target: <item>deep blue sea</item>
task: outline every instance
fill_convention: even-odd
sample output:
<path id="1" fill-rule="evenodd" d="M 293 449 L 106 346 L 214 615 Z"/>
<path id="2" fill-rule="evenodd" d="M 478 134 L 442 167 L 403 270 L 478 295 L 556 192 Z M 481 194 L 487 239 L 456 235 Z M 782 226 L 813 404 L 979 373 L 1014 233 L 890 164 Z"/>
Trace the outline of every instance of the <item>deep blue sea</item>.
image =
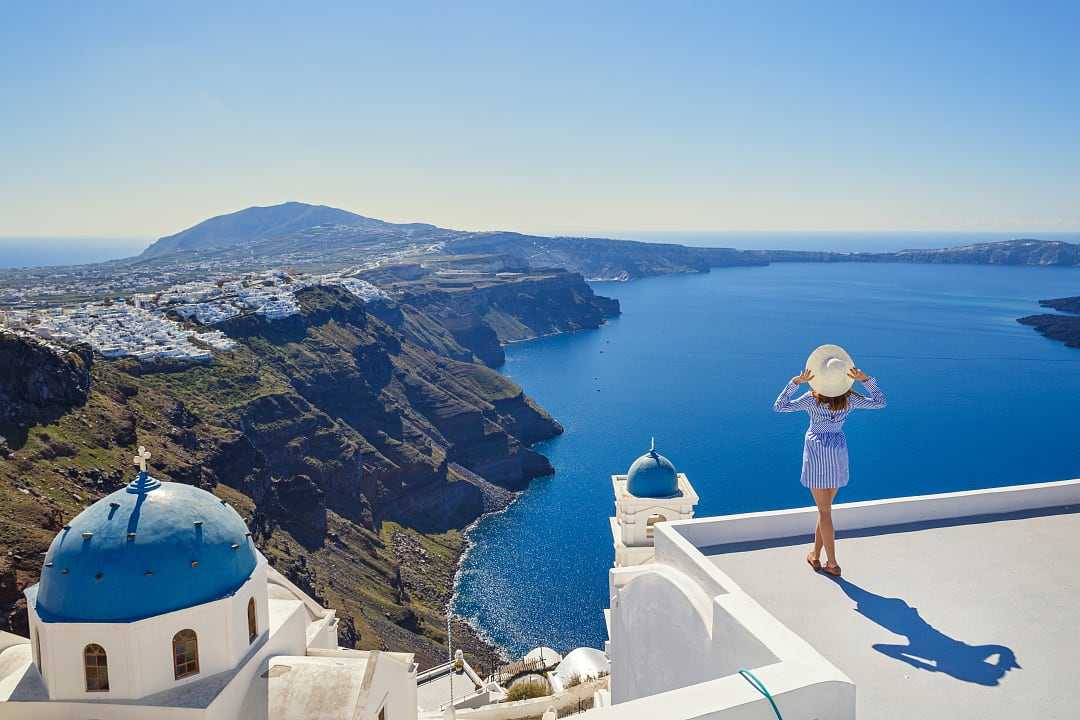
<path id="1" fill-rule="evenodd" d="M 601 328 L 510 345 L 504 371 L 565 426 L 565 435 L 537 447 L 552 460 L 557 474 L 538 480 L 504 513 L 483 519 L 471 535 L 476 544 L 463 564 L 454 608 L 514 654 L 545 644 L 562 651 L 581 645 L 602 646 L 608 570 L 613 558 L 608 518 L 614 510 L 610 474 L 624 472 L 656 435 L 658 449 L 688 475 L 701 497 L 698 516 L 803 506 L 810 500 L 798 481 L 805 416 L 772 413 L 772 401 L 814 347 L 827 341 L 844 345 L 863 369 L 876 376 L 890 401 L 887 410 L 855 412 L 846 426 L 851 452 L 852 481 L 838 499 L 851 501 L 1080 477 L 1080 351 L 1046 339 L 1015 319 L 1039 311 L 1037 299 L 1080 294 L 1080 269 L 912 265 L 778 264 L 767 267 L 718 269 L 706 274 L 593 285 L 597 293 L 619 298 L 624 314 Z"/>

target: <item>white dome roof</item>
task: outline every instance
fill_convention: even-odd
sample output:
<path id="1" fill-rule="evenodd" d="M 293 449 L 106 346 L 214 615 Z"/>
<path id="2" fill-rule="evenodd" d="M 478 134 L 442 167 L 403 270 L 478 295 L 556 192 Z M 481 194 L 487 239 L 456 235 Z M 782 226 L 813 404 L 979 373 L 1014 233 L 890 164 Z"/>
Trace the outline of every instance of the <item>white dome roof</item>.
<path id="1" fill-rule="evenodd" d="M 545 646 L 541 646 L 532 650 L 524 656 L 523 660 L 527 662 L 536 661 L 543 661 L 545 667 L 551 667 L 563 661 L 563 657 L 551 648 Z"/>
<path id="2" fill-rule="evenodd" d="M 588 677 L 596 678 L 601 674 L 609 671 L 610 666 L 607 656 L 603 651 L 589 647 L 579 647 L 568 653 L 563 659 L 555 673 L 564 685 L 575 675 L 582 680 Z"/>

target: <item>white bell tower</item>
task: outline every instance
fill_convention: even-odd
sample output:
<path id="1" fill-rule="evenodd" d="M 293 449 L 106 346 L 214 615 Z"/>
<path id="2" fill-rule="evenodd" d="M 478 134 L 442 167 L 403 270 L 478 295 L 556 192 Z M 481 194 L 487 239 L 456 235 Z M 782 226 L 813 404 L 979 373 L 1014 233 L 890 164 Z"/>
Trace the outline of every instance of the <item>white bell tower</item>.
<path id="1" fill-rule="evenodd" d="M 625 475 L 612 475 L 615 500 L 615 517 L 610 518 L 615 554 L 614 568 L 635 566 L 650 562 L 654 555 L 654 526 L 660 522 L 692 518 L 699 499 L 685 474 L 678 473 L 672 463 L 657 452 L 654 440 L 649 451 L 636 460 Z"/>

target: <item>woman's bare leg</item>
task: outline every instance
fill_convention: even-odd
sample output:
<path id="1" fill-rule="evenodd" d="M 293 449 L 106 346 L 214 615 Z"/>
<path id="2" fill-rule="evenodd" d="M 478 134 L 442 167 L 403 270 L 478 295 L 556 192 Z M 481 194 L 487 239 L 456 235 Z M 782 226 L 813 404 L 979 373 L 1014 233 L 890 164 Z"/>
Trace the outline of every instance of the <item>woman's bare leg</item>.
<path id="1" fill-rule="evenodd" d="M 812 558 L 819 561 L 823 546 L 823 540 L 821 531 L 820 514 L 819 512 L 819 518 L 815 528 L 814 543 L 812 554 Z"/>
<path id="2" fill-rule="evenodd" d="M 829 566 L 837 566 L 837 562 L 835 546 L 835 532 L 831 514 L 832 504 L 837 492 L 837 488 L 813 488 L 811 492 L 819 512 L 818 522 L 815 534 L 815 554 L 821 553 L 819 548 L 823 547 L 827 556 Z"/>

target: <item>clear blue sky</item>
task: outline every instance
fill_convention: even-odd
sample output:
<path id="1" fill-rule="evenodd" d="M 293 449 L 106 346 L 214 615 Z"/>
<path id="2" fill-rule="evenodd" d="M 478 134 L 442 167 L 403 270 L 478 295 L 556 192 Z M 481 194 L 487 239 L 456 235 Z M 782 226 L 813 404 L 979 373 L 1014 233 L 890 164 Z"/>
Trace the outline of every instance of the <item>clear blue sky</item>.
<path id="1" fill-rule="evenodd" d="M 156 236 L 222 212 L 292 199 L 323 203 L 390 220 L 423 220 L 458 228 L 600 233 L 627 230 L 1078 230 L 1080 221 L 1080 3 L 906 2 L 888 3 L 579 3 L 326 3 L 320 8 L 272 3 L 8 3 L 0 7 L 0 235 Z"/>

